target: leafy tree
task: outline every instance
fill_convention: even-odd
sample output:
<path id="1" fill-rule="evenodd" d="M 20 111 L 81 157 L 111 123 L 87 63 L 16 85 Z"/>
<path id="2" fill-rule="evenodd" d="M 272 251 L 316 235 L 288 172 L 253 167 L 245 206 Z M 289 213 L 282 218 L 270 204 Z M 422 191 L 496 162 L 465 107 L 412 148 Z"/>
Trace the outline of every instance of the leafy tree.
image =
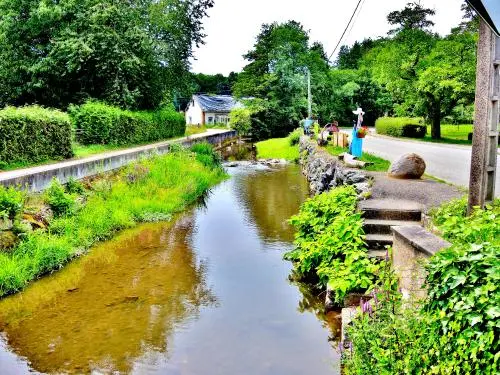
<path id="1" fill-rule="evenodd" d="M 331 94 L 331 87 L 328 82 L 329 67 L 327 57 L 323 47 L 319 42 L 309 44 L 309 37 L 308 33 L 301 24 L 295 21 L 289 21 L 282 24 L 275 23 L 263 25 L 253 49 L 244 56 L 249 62 L 239 76 L 233 90 L 237 96 L 258 98 L 260 111 L 254 111 L 252 125 L 254 137 L 264 137 L 285 135 L 298 126 L 299 122 L 307 113 L 307 94 L 306 77 L 309 70 L 311 75 L 312 91 L 315 104 L 313 108 L 316 114 L 318 110 L 326 108 L 326 101 L 330 100 Z"/>
<path id="2" fill-rule="evenodd" d="M 435 11 L 431 9 L 422 7 L 418 2 L 409 2 L 403 10 L 390 12 L 387 18 L 390 25 L 398 25 L 398 27 L 390 31 L 389 34 L 394 34 L 406 30 L 428 30 L 430 26 L 434 26 L 434 22 L 428 19 L 429 16 L 435 15 Z"/>
<path id="3" fill-rule="evenodd" d="M 232 88 L 237 79 L 238 74 L 232 71 L 227 78 L 223 74 L 210 75 L 201 73 L 193 75 L 193 79 L 195 84 L 195 92 L 212 94 L 225 95 L 232 95 Z"/>
<path id="4" fill-rule="evenodd" d="M 192 55 L 193 46 L 202 43 L 203 37 L 201 20 L 206 14 L 206 10 L 213 5 L 213 0 L 135 0 L 125 1 L 103 0 L 64 0 L 58 1 L 40 0 L 0 1 L 0 105 L 11 104 L 20 105 L 34 102 L 55 107 L 65 107 L 71 103 L 79 103 L 90 97 L 128 108 L 154 108 L 173 93 L 185 91 L 189 83 L 189 59 Z"/>

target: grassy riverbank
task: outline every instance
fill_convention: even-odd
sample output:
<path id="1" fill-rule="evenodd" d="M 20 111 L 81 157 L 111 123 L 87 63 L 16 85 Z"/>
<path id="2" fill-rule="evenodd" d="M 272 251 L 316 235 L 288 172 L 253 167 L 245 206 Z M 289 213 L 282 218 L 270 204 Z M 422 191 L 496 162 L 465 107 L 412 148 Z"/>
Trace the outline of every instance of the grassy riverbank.
<path id="1" fill-rule="evenodd" d="M 299 149 L 298 145 L 291 145 L 289 137 L 284 138 L 276 138 L 263 141 L 256 143 L 257 151 L 257 158 L 262 159 L 273 159 L 273 158 L 289 160 L 290 161 L 297 161 L 299 158 Z"/>
<path id="2" fill-rule="evenodd" d="M 225 178 L 225 174 L 221 168 L 210 146 L 206 145 L 193 146 L 195 153 L 182 150 L 162 156 L 156 156 L 128 166 L 115 175 L 102 177 L 77 194 L 72 194 L 61 192 L 50 197 L 44 196 L 45 201 L 51 200 L 51 207 L 64 207 L 63 214 L 50 220 L 48 229 L 24 233 L 22 239 L 10 253 L 0 253 L 0 296 L 11 294 L 24 288 L 29 281 L 60 268 L 71 259 L 86 252 L 95 243 L 111 238 L 117 231 L 134 226 L 141 222 L 168 220 L 172 214 L 181 211 L 194 202 L 212 186 Z M 41 200 L 41 196 L 33 200 Z"/>

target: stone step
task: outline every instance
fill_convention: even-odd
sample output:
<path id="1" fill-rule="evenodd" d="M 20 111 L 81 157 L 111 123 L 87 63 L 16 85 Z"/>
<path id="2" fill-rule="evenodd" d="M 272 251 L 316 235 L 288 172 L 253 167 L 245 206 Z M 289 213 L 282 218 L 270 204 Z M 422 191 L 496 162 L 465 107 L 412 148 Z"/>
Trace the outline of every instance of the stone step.
<path id="1" fill-rule="evenodd" d="M 373 219 L 366 219 L 364 222 L 364 229 L 366 234 L 392 234 L 391 227 L 396 226 L 410 225 L 414 225 L 418 223 L 417 221 L 405 220 L 395 220 Z"/>
<path id="2" fill-rule="evenodd" d="M 388 234 L 367 234 L 366 237 L 365 241 L 367 244 L 369 249 L 376 250 L 385 250 L 387 245 L 388 246 L 389 246 L 393 244 L 393 236 Z"/>
<path id="3" fill-rule="evenodd" d="M 395 220 L 402 221 L 411 221 L 420 222 L 422 217 L 422 207 L 421 205 L 411 201 L 384 199 L 374 199 L 360 202 L 359 207 L 365 219 Z"/>
<path id="4" fill-rule="evenodd" d="M 382 209 L 372 209 L 362 209 L 363 217 L 366 219 L 396 220 L 399 221 L 408 221 L 419 222 L 421 221 L 422 213 L 420 210 L 404 210 Z"/>

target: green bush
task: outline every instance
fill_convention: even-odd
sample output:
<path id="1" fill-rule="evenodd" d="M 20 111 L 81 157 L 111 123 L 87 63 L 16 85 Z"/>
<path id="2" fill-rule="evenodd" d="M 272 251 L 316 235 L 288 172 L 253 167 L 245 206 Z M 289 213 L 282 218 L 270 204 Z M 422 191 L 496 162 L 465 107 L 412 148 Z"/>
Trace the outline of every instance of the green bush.
<path id="1" fill-rule="evenodd" d="M 300 138 L 303 134 L 303 132 L 302 128 L 297 128 L 299 129 L 296 129 L 292 132 L 289 134 L 288 138 L 290 146 L 294 146 L 299 144 Z"/>
<path id="2" fill-rule="evenodd" d="M 64 188 L 60 182 L 54 177 L 49 187 L 44 194 L 46 203 L 49 205 L 53 212 L 56 217 L 69 214 L 73 212 L 75 205 L 75 201 L 72 195 L 66 193 Z"/>
<path id="3" fill-rule="evenodd" d="M 73 156 L 71 143 L 72 139 L 72 132 L 70 119 L 66 114 L 57 110 L 51 110 L 35 106 L 30 106 L 20 108 L 10 107 L 0 110 L 0 163 L 8 163 L 25 162 L 34 163 L 47 160 L 62 159 L 69 158 Z"/>
<path id="4" fill-rule="evenodd" d="M 321 287 L 328 285 L 335 295 L 335 302 L 341 304 L 346 294 L 357 291 L 365 291 L 372 286 L 379 266 L 368 258 L 364 240 L 363 221 L 360 213 L 356 213 L 357 195 L 352 186 L 337 188 L 309 199 L 303 204 L 298 215 L 291 218 L 290 223 L 297 229 L 295 244 L 295 249 L 285 254 L 285 258 L 294 262 L 295 273 L 301 278 L 318 279 Z"/>
<path id="5" fill-rule="evenodd" d="M 251 118 L 252 112 L 247 108 L 236 108 L 230 111 L 230 118 L 229 125 L 232 129 L 236 130 L 240 135 L 245 135 L 249 133 L 252 125 Z"/>
<path id="6" fill-rule="evenodd" d="M 221 168 L 222 164 L 222 160 L 219 154 L 214 150 L 213 146 L 206 142 L 201 142 L 195 144 L 191 146 L 190 150 L 196 154 L 196 159 L 200 162 L 205 166 L 213 169 L 217 168 Z"/>
<path id="7" fill-rule="evenodd" d="M 427 132 L 427 127 L 420 118 L 411 118 L 401 117 L 397 118 L 387 117 L 384 117 L 377 119 L 375 126 L 378 134 L 387 135 L 395 137 L 424 138 Z"/>
<path id="8" fill-rule="evenodd" d="M 162 140 L 185 134 L 185 121 L 183 116 L 175 111 L 173 107 L 168 107 L 155 111 L 129 111 L 97 102 L 88 102 L 80 106 L 70 108 L 70 114 L 76 130 L 76 138 L 78 142 L 85 145 L 94 144 L 107 144 L 120 145 L 137 144 Z"/>
<path id="9" fill-rule="evenodd" d="M 24 192 L 16 190 L 12 187 L 6 188 L 0 185 L 0 218 L 4 217 L 12 220 L 13 219 L 20 214 L 21 214 L 24 206 L 26 196 Z"/>

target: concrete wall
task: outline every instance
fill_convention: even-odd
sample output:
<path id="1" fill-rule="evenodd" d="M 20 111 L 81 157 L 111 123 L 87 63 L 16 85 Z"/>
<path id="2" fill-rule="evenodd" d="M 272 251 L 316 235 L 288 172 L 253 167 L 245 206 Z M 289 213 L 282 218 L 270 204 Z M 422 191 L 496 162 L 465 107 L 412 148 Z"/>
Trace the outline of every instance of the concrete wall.
<path id="1" fill-rule="evenodd" d="M 416 225 L 415 226 L 408 225 L 391 227 L 394 237 L 392 252 L 392 261 L 394 270 L 399 280 L 399 285 L 404 298 L 414 297 L 418 299 L 425 298 L 426 292 L 423 287 L 426 276 L 425 267 L 426 260 L 441 249 L 449 247 L 451 244 L 436 236 L 420 226 Z"/>
<path id="2" fill-rule="evenodd" d="M 100 173 L 115 170 L 141 157 L 157 153 L 162 154 L 169 152 L 171 144 L 177 143 L 186 146 L 199 142 L 205 141 L 214 145 L 218 145 L 226 140 L 237 136 L 237 131 L 226 131 L 219 133 L 201 137 L 186 138 L 179 141 L 170 141 L 109 153 L 103 155 L 99 155 L 79 160 L 73 160 L 50 165 L 42 166 L 9 172 L 0 174 L 0 184 L 7 186 L 15 186 L 32 192 L 41 191 L 48 187 L 53 177 L 56 177 L 60 182 L 65 183 L 72 177 L 78 179 L 93 176 Z"/>

